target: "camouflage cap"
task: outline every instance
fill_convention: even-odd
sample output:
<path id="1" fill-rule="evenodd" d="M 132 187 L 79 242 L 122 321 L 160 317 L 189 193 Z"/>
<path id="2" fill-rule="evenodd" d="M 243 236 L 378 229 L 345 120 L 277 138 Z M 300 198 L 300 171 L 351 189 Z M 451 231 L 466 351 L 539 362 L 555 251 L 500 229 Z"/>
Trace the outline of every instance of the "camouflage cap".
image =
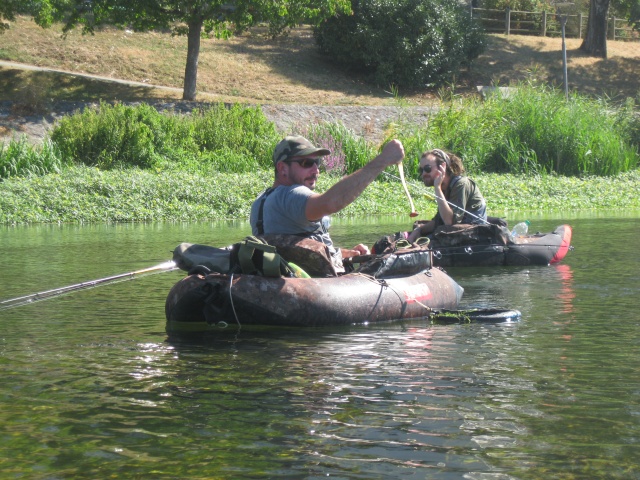
<path id="1" fill-rule="evenodd" d="M 287 160 L 294 157 L 311 155 L 324 156 L 331 154 L 330 150 L 313 146 L 309 140 L 301 136 L 287 136 L 277 144 L 273 154 L 273 161 L 275 166 L 279 162 Z"/>

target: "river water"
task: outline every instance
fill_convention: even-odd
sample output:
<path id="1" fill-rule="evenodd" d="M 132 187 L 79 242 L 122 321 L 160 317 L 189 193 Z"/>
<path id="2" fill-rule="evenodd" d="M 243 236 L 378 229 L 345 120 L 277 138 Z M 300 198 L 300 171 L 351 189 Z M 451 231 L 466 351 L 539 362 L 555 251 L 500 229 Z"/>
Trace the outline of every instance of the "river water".
<path id="1" fill-rule="evenodd" d="M 280 478 L 553 479 L 640 478 L 640 337 L 638 307 L 640 290 L 639 211 L 623 215 L 572 213 L 562 216 L 529 216 L 532 230 L 549 231 L 562 222 L 574 226 L 574 248 L 559 266 L 448 270 L 465 289 L 463 306 L 496 306 L 520 309 L 523 318 L 515 324 L 432 325 L 419 321 L 330 330 L 264 334 L 246 333 L 198 344 L 170 342 L 164 332 L 164 301 L 169 289 L 183 274 L 167 272 L 85 290 L 28 305 L 0 311 L 2 382 L 0 389 L 0 470 L 2 478 L 55 479 L 100 478 Z M 0 283 L 1 300 L 154 266 L 170 259 L 173 248 L 183 241 L 221 246 L 235 242 L 249 232 L 246 222 L 229 223 L 0 227 L 4 263 Z M 405 218 L 336 219 L 331 231 L 338 244 L 373 243 L 382 234 L 408 228 Z"/>

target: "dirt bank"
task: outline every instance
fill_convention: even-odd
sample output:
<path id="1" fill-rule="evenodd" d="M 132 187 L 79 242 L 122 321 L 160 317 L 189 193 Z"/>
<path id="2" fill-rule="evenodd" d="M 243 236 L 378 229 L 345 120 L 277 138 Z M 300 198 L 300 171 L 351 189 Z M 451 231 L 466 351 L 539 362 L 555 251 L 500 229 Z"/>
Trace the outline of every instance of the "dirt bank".
<path id="1" fill-rule="evenodd" d="M 384 130 L 389 123 L 402 119 L 409 122 L 418 124 L 426 122 L 432 107 L 344 106 L 273 105 L 261 106 L 266 117 L 275 123 L 278 130 L 284 134 L 295 133 L 302 127 L 311 123 L 324 121 L 341 123 L 350 129 L 357 135 L 375 143 L 384 140 Z M 15 138 L 25 137 L 30 142 L 36 144 L 42 141 L 46 134 L 59 118 L 95 104 L 90 104 L 75 102 L 59 102 L 50 106 L 45 113 L 26 112 L 12 102 L 0 102 L 0 142 Z M 202 102 L 150 102 L 160 111 L 172 111 L 180 113 L 187 113 L 198 107 L 207 107 Z"/>

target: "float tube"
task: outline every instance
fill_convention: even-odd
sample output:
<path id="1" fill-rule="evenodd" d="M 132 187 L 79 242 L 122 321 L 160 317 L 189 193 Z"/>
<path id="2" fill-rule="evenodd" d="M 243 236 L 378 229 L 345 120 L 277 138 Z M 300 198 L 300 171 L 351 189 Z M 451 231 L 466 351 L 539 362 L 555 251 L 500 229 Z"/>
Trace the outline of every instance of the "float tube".
<path id="1" fill-rule="evenodd" d="M 571 248 L 572 228 L 568 225 L 560 225 L 552 233 L 537 233 L 513 239 L 506 228 L 496 225 L 455 225 L 438 229 L 431 239 L 431 247 L 434 256 L 433 261 L 434 266 L 447 267 L 515 266 L 548 265 L 560 262 Z"/>
<path id="2" fill-rule="evenodd" d="M 166 300 L 166 331 L 170 336 L 200 334 L 249 327 L 314 327 L 343 326 L 428 317 L 434 310 L 455 310 L 458 306 L 464 290 L 444 271 L 433 266 L 431 252 L 425 247 L 412 247 L 384 255 L 359 256 L 352 272 L 332 276 L 300 278 L 289 273 L 268 276 L 258 268 L 252 274 L 246 261 L 236 261 L 234 253 L 240 250 L 236 247 L 231 250 L 231 258 L 227 263 L 216 260 L 213 265 L 230 265 L 230 272 L 210 272 L 203 259 L 201 246 L 182 244 L 174 252 L 174 260 L 180 268 L 189 269 L 192 273 L 173 286 Z M 317 260 L 305 264 L 300 254 L 288 257 L 301 269 L 319 271 Z M 266 254 L 257 242 L 251 242 L 253 259 Z M 197 251 L 199 265 L 193 265 L 188 251 Z M 244 263 L 243 271 L 233 272 L 233 264 Z M 291 243 L 277 251 L 292 253 Z M 292 242 L 296 243 L 315 242 L 298 237 Z M 214 249 L 213 254 L 220 256 L 225 252 L 220 249 Z"/>

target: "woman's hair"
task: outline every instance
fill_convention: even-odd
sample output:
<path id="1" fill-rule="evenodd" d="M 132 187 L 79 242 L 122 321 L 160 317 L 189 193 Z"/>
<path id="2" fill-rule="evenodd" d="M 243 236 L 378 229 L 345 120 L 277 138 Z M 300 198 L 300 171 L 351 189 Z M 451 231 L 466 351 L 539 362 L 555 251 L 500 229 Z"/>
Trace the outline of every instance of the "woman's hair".
<path id="1" fill-rule="evenodd" d="M 443 164 L 443 163 L 447 165 L 446 169 L 451 176 L 455 176 L 464 174 L 465 170 L 461 159 L 452 153 L 448 153 L 440 149 L 435 149 L 428 151 L 424 152 L 421 156 L 422 159 L 429 155 L 436 157 L 436 162 L 439 164 Z"/>

